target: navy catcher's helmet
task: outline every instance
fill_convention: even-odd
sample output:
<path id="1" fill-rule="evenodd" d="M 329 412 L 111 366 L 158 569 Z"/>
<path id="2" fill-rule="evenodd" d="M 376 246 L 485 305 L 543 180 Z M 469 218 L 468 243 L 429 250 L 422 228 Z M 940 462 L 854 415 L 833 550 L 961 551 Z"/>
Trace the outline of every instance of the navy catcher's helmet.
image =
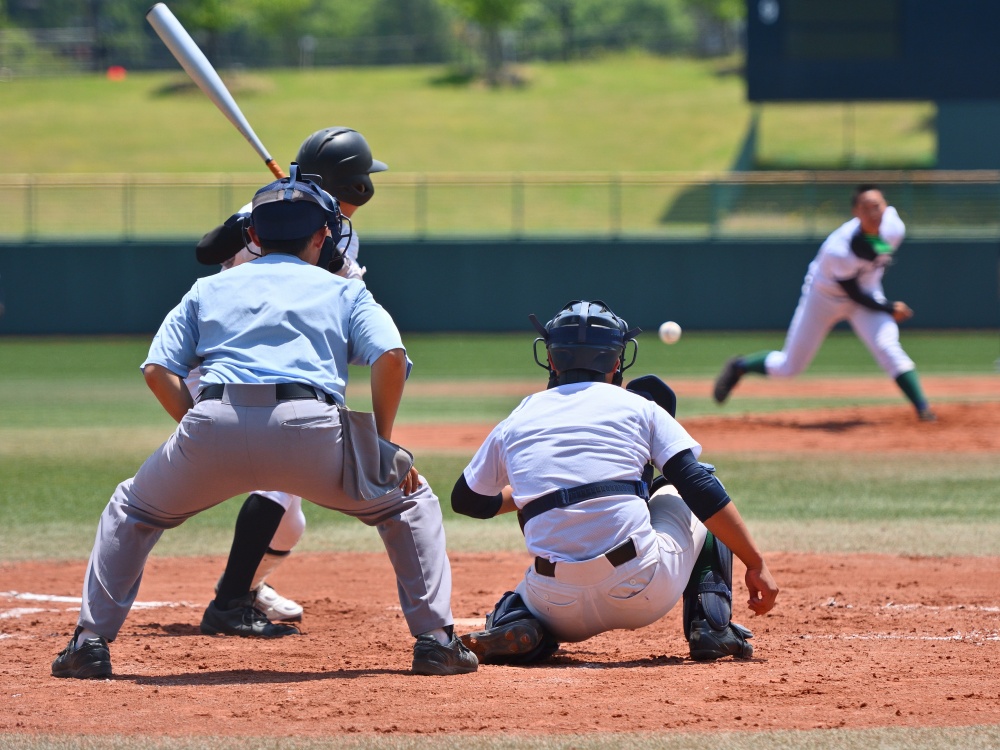
<path id="1" fill-rule="evenodd" d="M 371 150 L 365 138 L 358 132 L 350 128 L 335 126 L 317 131 L 307 138 L 300 147 L 296 159 L 303 172 L 318 175 L 322 178 L 322 187 L 342 202 L 357 206 L 365 204 L 373 196 L 374 188 L 369 174 L 387 170 L 386 163 L 373 159 Z"/>
<path id="2" fill-rule="evenodd" d="M 534 354 L 536 363 L 551 373 L 556 371 L 561 374 L 577 371 L 603 376 L 618 369 L 615 381 L 620 384 L 621 374 L 634 363 L 637 350 L 635 338 L 642 329 L 629 329 L 627 323 L 616 315 L 603 301 L 574 300 L 566 304 L 544 327 L 533 313 L 528 317 L 541 335 L 535 342 Z M 538 360 L 537 344 L 540 340 L 544 343 L 552 363 L 552 368 Z M 625 351 L 630 340 L 635 348 L 630 364 L 625 365 Z M 570 376 L 569 380 L 590 379 Z"/>
<path id="3" fill-rule="evenodd" d="M 327 224 L 336 243 L 342 235 L 342 217 L 338 201 L 314 182 L 303 175 L 301 167 L 293 162 L 290 168 L 290 175 L 268 184 L 257 191 L 252 201 L 251 222 L 261 241 L 275 241 L 296 240 L 308 237 Z"/>

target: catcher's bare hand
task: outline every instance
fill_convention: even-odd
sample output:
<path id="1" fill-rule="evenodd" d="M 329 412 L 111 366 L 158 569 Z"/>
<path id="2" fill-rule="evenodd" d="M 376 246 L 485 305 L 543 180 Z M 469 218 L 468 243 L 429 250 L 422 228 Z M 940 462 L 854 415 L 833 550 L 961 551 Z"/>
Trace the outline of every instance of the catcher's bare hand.
<path id="1" fill-rule="evenodd" d="M 896 322 L 903 322 L 913 317 L 914 312 L 905 302 L 899 301 L 894 301 L 892 315 Z"/>
<path id="2" fill-rule="evenodd" d="M 760 568 L 752 569 L 748 567 L 745 577 L 745 582 L 750 595 L 748 602 L 749 608 L 757 615 L 764 615 L 773 608 L 779 591 L 777 584 L 767 568 L 766 564 L 762 564 Z"/>
<path id="3" fill-rule="evenodd" d="M 415 467 L 411 466 L 410 470 L 399 487 L 403 490 L 404 495 L 410 495 L 417 489 L 420 483 L 419 478 L 419 473 Z"/>

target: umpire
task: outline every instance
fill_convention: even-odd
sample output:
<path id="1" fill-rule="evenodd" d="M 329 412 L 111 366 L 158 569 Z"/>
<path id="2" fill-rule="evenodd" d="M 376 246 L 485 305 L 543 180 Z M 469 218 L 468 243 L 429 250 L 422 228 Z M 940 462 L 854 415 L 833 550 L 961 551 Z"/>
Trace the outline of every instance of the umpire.
<path id="1" fill-rule="evenodd" d="M 165 410 L 180 423 L 173 435 L 144 462 L 135 476 L 120 483 L 102 514 L 84 580 L 81 611 L 74 637 L 51 665 L 55 677 L 102 678 L 112 674 L 108 643 L 115 639 L 137 595 L 147 557 L 165 529 L 174 528 L 201 511 L 260 486 L 279 487 L 378 527 L 396 574 L 401 607 L 415 642 L 412 670 L 420 674 L 458 674 L 477 670 L 477 658 L 454 637 L 450 605 L 451 579 L 439 504 L 432 493 L 414 493 L 420 480 L 408 453 L 389 442 L 409 364 L 396 325 L 360 281 L 341 278 L 315 266 L 327 237 L 340 238 L 341 218 L 338 202 L 309 179 L 301 178 L 293 163 L 290 176 L 259 189 L 252 203 L 250 236 L 262 249 L 262 257 L 226 272 L 198 280 L 160 326 L 143 367 L 146 382 Z M 372 417 L 343 409 L 349 364 L 371 366 Z M 265 635 L 283 635 L 295 629 L 271 625 L 256 608 L 253 592 L 217 610 L 215 617 L 251 624 Z M 183 379 L 196 365 L 202 368 L 202 388 L 194 404 Z"/>

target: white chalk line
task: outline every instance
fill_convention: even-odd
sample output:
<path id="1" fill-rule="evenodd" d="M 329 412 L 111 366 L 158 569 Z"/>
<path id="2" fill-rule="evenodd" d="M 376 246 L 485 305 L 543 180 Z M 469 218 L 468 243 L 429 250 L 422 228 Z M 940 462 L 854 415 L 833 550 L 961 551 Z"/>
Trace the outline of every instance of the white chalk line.
<path id="1" fill-rule="evenodd" d="M 74 597 L 11 591 L 0 592 L 0 598 L 12 599 L 22 601 L 31 601 L 62 603 L 82 605 L 82 597 Z M 184 601 L 177 602 L 163 601 L 137 601 L 133 604 L 132 609 L 147 609 L 187 607 L 198 608 L 205 607 L 204 603 L 195 603 Z M 0 617 L 4 616 L 0 612 Z"/>
<path id="2" fill-rule="evenodd" d="M 882 609 L 887 609 L 912 610 L 923 609 L 933 611 L 972 611 L 996 613 L 1000 612 L 1000 606 L 957 605 L 939 606 L 935 605 L 915 604 L 897 604 L 892 601 L 881 606 Z"/>
<path id="3" fill-rule="evenodd" d="M 1000 640 L 1000 632 L 975 630 L 964 633 L 960 632 L 942 636 L 882 633 L 870 634 L 799 634 L 799 640 L 806 640 L 939 641 L 984 643 Z M 78 611 L 83 598 L 25 592 L 7 591 L 0 593 L 0 598 L 18 601 L 47 602 L 77 605 L 63 610 L 26 607 L 17 607 L 0 611 L 0 619 L 15 619 L 45 612 Z M 918 604 L 899 604 L 890 601 L 878 609 L 948 611 L 1000 612 L 1000 607 L 988 607 L 964 604 L 943 606 Z M 158 601 L 135 601 L 133 609 L 203 608 L 204 603 Z M 825 606 L 848 608 L 855 607 L 830 600 Z M 0 640 L 21 637 L 0 632 Z M 465 621 L 455 623 L 463 626 Z"/>
<path id="4" fill-rule="evenodd" d="M 877 609 L 887 609 L 908 611 L 919 610 L 951 612 L 950 611 L 986 612 L 993 613 L 1000 612 L 1000 606 L 985 606 L 965 604 L 948 605 L 944 606 L 923 604 L 919 603 L 901 604 L 892 601 L 877 606 Z M 835 598 L 831 598 L 821 606 L 842 609 L 864 609 L 864 607 L 857 607 L 852 604 L 839 601 Z"/>
<path id="5" fill-rule="evenodd" d="M 12 591 L 0 592 L 0 600 L 6 599 L 17 602 L 33 602 L 75 605 L 62 608 L 16 607 L 8 609 L 0 609 L 0 620 L 12 620 L 47 612 L 78 612 L 83 601 L 81 597 L 75 597 Z M 183 601 L 178 602 L 162 601 L 136 601 L 133 605 L 133 609 L 148 609 L 203 608 L 206 604 Z M 0 640 L 16 639 L 21 640 L 33 638 L 29 636 L 7 633 L 0 631 Z"/>
<path id="6" fill-rule="evenodd" d="M 906 641 L 937 641 L 983 643 L 993 641 L 1000 641 L 1000 632 L 994 631 L 987 632 L 971 631 L 966 633 L 956 633 L 952 635 L 942 636 L 918 635 L 907 635 L 886 633 L 880 634 L 821 634 L 817 635 L 807 634 L 802 634 L 797 637 L 801 640 L 856 640 L 889 641 L 893 640 Z"/>

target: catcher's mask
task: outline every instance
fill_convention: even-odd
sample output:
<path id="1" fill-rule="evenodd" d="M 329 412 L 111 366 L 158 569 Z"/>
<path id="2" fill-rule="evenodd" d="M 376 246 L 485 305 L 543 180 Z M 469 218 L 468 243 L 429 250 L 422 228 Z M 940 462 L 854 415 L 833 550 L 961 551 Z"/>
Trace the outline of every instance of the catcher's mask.
<path id="1" fill-rule="evenodd" d="M 550 373 L 550 384 L 602 379 L 609 373 L 615 372 L 613 383 L 621 385 L 623 372 L 634 364 L 638 348 L 635 338 L 642 330 L 638 328 L 629 329 L 627 323 L 612 312 L 602 300 L 575 300 L 567 303 L 544 327 L 533 313 L 528 317 L 540 335 L 532 345 L 535 362 Z M 539 341 L 543 341 L 553 366 L 539 360 L 537 346 Z M 634 346 L 630 362 L 625 363 L 626 348 L 630 341 Z"/>
<path id="2" fill-rule="evenodd" d="M 357 206 L 365 205 L 374 194 L 374 186 L 369 175 L 373 173 L 387 170 L 388 166 L 383 162 L 373 159 L 371 149 L 362 134 L 350 128 L 335 126 L 319 130 L 312 134 L 301 144 L 296 160 L 304 170 L 321 176 L 322 187 L 342 202 Z"/>
<path id="3" fill-rule="evenodd" d="M 257 191 L 252 201 L 251 222 L 261 241 L 286 241 L 303 239 L 310 236 L 325 225 L 330 228 L 334 244 L 340 239 L 342 232 L 342 216 L 338 200 L 322 189 L 312 177 L 302 173 L 297 163 L 292 163 L 289 176 L 270 183 Z"/>

